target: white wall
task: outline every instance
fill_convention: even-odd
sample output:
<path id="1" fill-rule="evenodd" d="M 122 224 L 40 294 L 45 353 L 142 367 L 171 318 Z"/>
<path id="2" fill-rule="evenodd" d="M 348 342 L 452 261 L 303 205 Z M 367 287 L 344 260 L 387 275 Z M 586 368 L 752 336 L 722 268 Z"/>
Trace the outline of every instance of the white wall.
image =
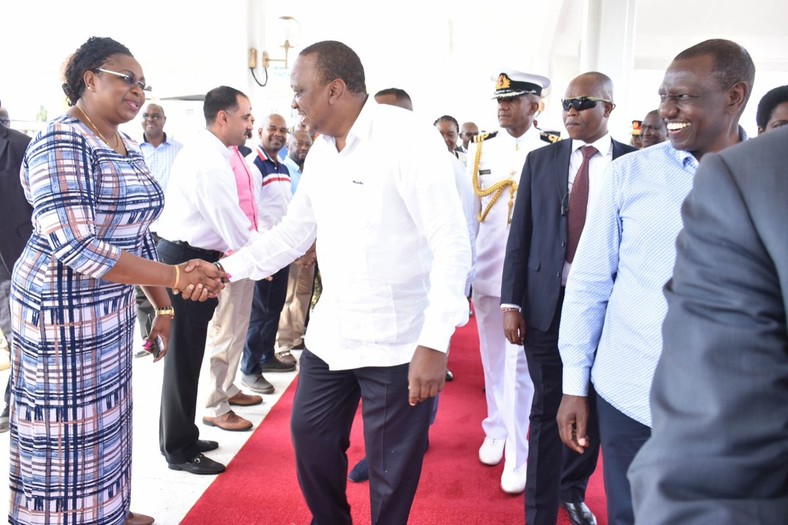
<path id="1" fill-rule="evenodd" d="M 551 76 L 554 86 L 539 121 L 542 128 L 563 130 L 559 101 L 569 80 L 591 61 L 580 38 L 588 32 L 585 15 L 596 6 L 607 16 L 601 23 L 601 49 L 606 52 L 597 64 L 617 63 L 611 42 L 631 42 L 632 68 L 613 80 L 631 88 L 618 90 L 611 128 L 617 138 L 626 139 L 630 120 L 641 117 L 657 104 L 656 90 L 669 59 L 683 49 L 708 37 L 735 39 L 749 49 L 758 69 L 755 91 L 743 120 L 746 130 L 755 132 L 754 114 L 758 99 L 767 89 L 788 82 L 788 32 L 784 24 L 788 10 L 785 0 L 760 0 L 744 9 L 732 0 L 709 1 L 657 0 L 527 0 L 485 4 L 469 0 L 401 0 L 397 2 L 293 0 L 167 0 L 139 0 L 130 4 L 93 0 L 4 2 L 0 38 L 0 98 L 15 120 L 33 120 L 41 105 L 47 107 L 50 118 L 65 110 L 58 71 L 66 57 L 91 35 L 110 36 L 127 45 L 142 64 L 148 82 L 154 86 L 154 98 L 198 94 L 225 83 L 249 93 L 257 119 L 275 110 L 291 119 L 289 73 L 274 63 L 267 88 L 256 87 L 247 69 L 248 47 L 266 48 L 276 57 L 283 55 L 278 41 L 272 41 L 280 14 L 294 16 L 301 22 L 301 46 L 323 39 L 337 39 L 346 42 L 359 53 L 367 71 L 367 85 L 370 93 L 391 86 L 405 88 L 414 99 L 415 111 L 430 121 L 443 114 L 453 114 L 459 121 L 474 120 L 484 129 L 496 128 L 492 75 L 505 66 Z M 163 102 L 169 116 L 167 129 L 177 137 L 202 124 L 201 103 Z M 632 7 L 632 40 L 621 39 L 623 12 Z M 139 121 L 124 127 L 138 137 Z"/>

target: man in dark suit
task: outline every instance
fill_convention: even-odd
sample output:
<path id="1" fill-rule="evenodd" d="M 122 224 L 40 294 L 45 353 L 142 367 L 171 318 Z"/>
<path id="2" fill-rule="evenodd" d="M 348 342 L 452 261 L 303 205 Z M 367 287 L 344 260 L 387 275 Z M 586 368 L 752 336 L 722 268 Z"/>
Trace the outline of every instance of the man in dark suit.
<path id="1" fill-rule="evenodd" d="M 785 178 L 788 161 L 788 130 L 784 128 L 703 158 L 694 180 L 694 187 L 682 207 L 683 229 L 679 235 L 673 276 L 664 289 L 669 309 L 662 328 L 664 343 L 651 390 L 652 436 L 640 450 L 629 471 L 637 524 L 784 524 L 788 516 L 788 440 L 785 433 L 788 414 L 788 247 L 785 227 L 788 222 L 788 185 Z"/>
<path id="2" fill-rule="evenodd" d="M 0 328 L 9 343 L 12 336 L 9 300 L 13 266 L 23 250 L 32 230 L 31 218 L 32 208 L 26 199 L 20 181 L 20 169 L 25 150 L 31 138 L 20 132 L 10 129 L 0 124 L 0 207 L 4 216 L 0 223 Z M 7 384 L 5 394 L 5 406 L 0 417 L 0 432 L 8 431 L 8 413 L 9 389 Z"/>
<path id="3" fill-rule="evenodd" d="M 556 423 L 556 416 L 562 395 L 562 364 L 557 345 L 563 293 L 584 218 L 586 205 L 591 200 L 607 165 L 616 158 L 636 149 L 611 139 L 607 129 L 608 119 L 614 107 L 612 81 L 605 75 L 591 71 L 573 79 L 562 102 L 564 122 L 570 138 L 529 153 L 523 169 L 506 249 L 500 304 L 504 312 L 504 332 L 511 343 L 525 346 L 525 352 L 535 391 L 530 417 L 530 443 L 525 494 L 526 520 L 530 525 L 555 525 L 560 501 L 574 524 L 594 524 L 596 519 L 584 503 L 586 484 L 596 465 L 599 441 L 595 426 L 588 430 L 592 443 L 591 450 L 582 455 L 574 454 L 562 446 Z"/>

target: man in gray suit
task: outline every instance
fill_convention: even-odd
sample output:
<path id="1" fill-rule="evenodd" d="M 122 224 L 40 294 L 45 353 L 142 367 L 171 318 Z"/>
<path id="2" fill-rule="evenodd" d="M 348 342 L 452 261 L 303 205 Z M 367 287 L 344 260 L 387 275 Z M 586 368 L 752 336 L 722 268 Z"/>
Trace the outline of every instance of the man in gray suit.
<path id="1" fill-rule="evenodd" d="M 0 207 L 4 216 L 0 223 L 0 327 L 9 343 L 12 336 L 9 303 L 12 270 L 28 239 L 32 230 L 31 216 L 32 208 L 26 199 L 20 181 L 20 168 L 25 151 L 30 139 L 27 135 L 0 125 Z M 6 386 L 4 411 L 0 415 L 0 432 L 8 431 L 8 410 L 9 392 Z"/>
<path id="2" fill-rule="evenodd" d="M 788 185 L 785 180 L 788 163 L 788 129 L 775 131 L 703 159 L 694 180 L 694 186 L 682 208 L 683 229 L 677 240 L 677 255 L 673 276 L 664 289 L 669 308 L 663 327 L 664 344 L 651 391 L 652 436 L 636 456 L 629 472 L 637 524 L 783 524 L 788 518 L 788 440 L 785 433 L 788 420 L 788 235 Z"/>

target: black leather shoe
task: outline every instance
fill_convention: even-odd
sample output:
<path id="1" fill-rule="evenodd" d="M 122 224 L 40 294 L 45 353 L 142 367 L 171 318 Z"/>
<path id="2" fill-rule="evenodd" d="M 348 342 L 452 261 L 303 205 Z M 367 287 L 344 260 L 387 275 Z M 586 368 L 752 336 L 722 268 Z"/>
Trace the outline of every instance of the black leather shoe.
<path id="1" fill-rule="evenodd" d="M 218 442 L 209 440 L 197 440 L 196 445 L 198 449 L 201 453 L 208 452 L 217 449 L 219 445 Z"/>
<path id="2" fill-rule="evenodd" d="M 209 458 L 200 453 L 191 460 L 181 463 L 168 463 L 168 467 L 173 470 L 180 470 L 199 475 L 209 475 L 218 474 L 225 471 L 225 467 L 224 465 Z"/>
<path id="3" fill-rule="evenodd" d="M 578 501 L 576 502 L 561 502 L 561 507 L 565 509 L 568 515 L 570 523 L 573 525 L 597 525 L 597 520 L 593 514 L 583 501 Z"/>

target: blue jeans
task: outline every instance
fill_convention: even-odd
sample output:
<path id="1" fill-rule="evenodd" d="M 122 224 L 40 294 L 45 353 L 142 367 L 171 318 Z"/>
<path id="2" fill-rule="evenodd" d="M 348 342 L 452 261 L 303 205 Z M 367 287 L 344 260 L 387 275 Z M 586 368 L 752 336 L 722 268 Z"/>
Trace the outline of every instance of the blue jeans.
<path id="1" fill-rule="evenodd" d="M 255 287 L 249 326 L 241 363 L 241 369 L 244 374 L 251 375 L 260 373 L 262 364 L 268 360 L 275 358 L 275 343 L 279 320 L 286 298 L 289 271 L 290 267 L 286 266 L 272 276 L 272 280 L 258 280 Z"/>

